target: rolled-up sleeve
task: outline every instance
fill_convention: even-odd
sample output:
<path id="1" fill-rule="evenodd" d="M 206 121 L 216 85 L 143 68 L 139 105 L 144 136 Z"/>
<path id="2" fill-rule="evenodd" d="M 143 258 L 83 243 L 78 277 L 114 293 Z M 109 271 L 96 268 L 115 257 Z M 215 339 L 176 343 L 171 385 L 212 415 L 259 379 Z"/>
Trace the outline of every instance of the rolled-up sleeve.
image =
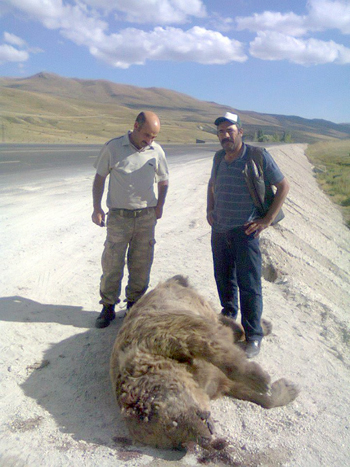
<path id="1" fill-rule="evenodd" d="M 169 179 L 169 174 L 168 165 L 166 159 L 165 154 L 163 151 L 159 151 L 159 157 L 157 166 L 156 177 L 156 182 L 158 182 L 165 181 Z"/>

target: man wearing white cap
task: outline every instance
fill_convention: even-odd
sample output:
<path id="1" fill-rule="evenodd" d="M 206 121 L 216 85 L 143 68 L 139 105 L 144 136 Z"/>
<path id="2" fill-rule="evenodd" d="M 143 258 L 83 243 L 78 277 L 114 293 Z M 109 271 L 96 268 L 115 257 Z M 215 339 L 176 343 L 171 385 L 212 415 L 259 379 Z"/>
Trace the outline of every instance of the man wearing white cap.
<path id="1" fill-rule="evenodd" d="M 289 190 L 288 182 L 269 153 L 264 149 L 245 144 L 242 140 L 243 132 L 239 116 L 226 111 L 225 115 L 216 119 L 217 133 L 222 149 L 215 154 L 211 176 L 208 187 L 207 218 L 212 228 L 212 236 L 211 240 L 213 256 L 215 278 L 222 307 L 222 314 L 236 319 L 238 312 L 238 301 L 240 302 L 241 320 L 246 335 L 245 352 L 249 359 L 259 354 L 263 334 L 261 320 L 263 306 L 261 281 L 262 263 L 259 242 L 259 234 L 282 217 L 281 208 Z M 273 185 L 276 190 L 275 195 L 272 188 Z"/>

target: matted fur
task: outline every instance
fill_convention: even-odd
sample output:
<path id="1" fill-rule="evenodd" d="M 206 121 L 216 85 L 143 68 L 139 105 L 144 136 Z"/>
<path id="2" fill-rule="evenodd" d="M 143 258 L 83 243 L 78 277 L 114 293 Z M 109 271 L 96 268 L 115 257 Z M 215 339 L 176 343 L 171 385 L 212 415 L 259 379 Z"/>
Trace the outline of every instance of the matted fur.
<path id="1" fill-rule="evenodd" d="M 253 402 L 265 408 L 270 408 L 287 404 L 297 396 L 298 388 L 283 378 L 270 385 L 270 377 L 257 363 L 249 361 L 242 350 L 234 343 L 242 336 L 242 329 L 234 320 L 220 317 L 206 300 L 193 288 L 183 276 L 176 276 L 161 284 L 141 298 L 127 314 L 114 345 L 111 358 L 110 372 L 114 393 L 131 435 L 135 441 L 162 448 L 170 448 L 182 446 L 194 441 L 205 446 L 213 435 L 213 427 L 210 417 L 210 400 L 224 395 Z"/>

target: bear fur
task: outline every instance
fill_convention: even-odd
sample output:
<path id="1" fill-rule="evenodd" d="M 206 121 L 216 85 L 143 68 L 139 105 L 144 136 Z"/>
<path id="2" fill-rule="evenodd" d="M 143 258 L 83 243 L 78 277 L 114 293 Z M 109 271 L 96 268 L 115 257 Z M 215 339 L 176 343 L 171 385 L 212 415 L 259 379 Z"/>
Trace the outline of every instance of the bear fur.
<path id="1" fill-rule="evenodd" d="M 133 440 L 159 448 L 180 448 L 194 442 L 204 446 L 211 442 L 214 430 L 210 415 L 210 400 L 224 396 L 253 402 L 267 409 L 288 404 L 296 398 L 298 390 L 294 384 L 284 379 L 280 379 L 271 385 L 269 376 L 258 364 L 247 359 L 244 352 L 235 342 L 242 338 L 243 332 L 238 323 L 215 312 L 208 301 L 189 285 L 185 276 L 175 276 L 156 287 L 140 299 L 127 314 L 114 344 L 110 364 L 110 375 L 115 396 Z"/>

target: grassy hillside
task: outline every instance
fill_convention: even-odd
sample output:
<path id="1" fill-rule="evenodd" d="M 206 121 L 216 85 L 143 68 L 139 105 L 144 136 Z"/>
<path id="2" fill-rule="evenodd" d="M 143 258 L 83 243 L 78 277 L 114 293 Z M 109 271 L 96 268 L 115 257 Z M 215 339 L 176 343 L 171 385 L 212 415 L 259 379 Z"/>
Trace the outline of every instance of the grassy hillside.
<path id="1" fill-rule="evenodd" d="M 350 140 L 343 141 L 321 142 L 308 146 L 306 153 L 311 162 L 315 165 L 315 169 L 320 187 L 329 195 L 333 202 L 340 206 L 347 225 L 350 227 Z"/>
<path id="2" fill-rule="evenodd" d="M 322 140 L 346 138 L 350 136 L 350 125 L 339 125 L 321 120 L 310 120 L 297 117 L 262 114 L 239 110 L 211 102 L 200 101 L 184 94 L 162 88 L 142 88 L 99 80 L 87 80 L 64 78 L 50 73 L 40 73 L 32 77 L 18 79 L 0 78 L 0 119 L 2 142 L 101 143 L 132 128 L 135 117 L 138 112 L 145 109 L 154 110 L 160 117 L 162 125 L 159 142 L 195 143 L 197 139 L 208 141 L 216 141 L 214 119 L 227 110 L 238 111 L 242 119 L 247 140 L 253 140 L 258 133 L 267 139 L 278 139 L 287 132 L 291 141 L 308 143 Z"/>

